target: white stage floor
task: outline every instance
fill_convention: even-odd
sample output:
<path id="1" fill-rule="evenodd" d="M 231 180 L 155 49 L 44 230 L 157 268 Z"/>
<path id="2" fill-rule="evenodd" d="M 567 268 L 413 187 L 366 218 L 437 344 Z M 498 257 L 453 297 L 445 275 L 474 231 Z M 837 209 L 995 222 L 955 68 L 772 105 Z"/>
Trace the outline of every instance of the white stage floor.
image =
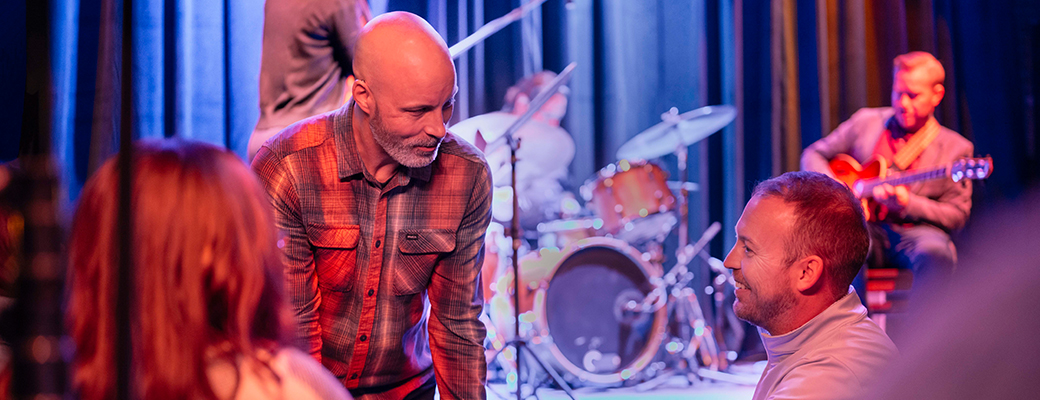
<path id="1" fill-rule="evenodd" d="M 630 387 L 610 388 L 578 388 L 574 390 L 577 399 L 646 399 L 665 400 L 694 399 L 717 400 L 742 400 L 751 399 L 758 379 L 764 366 L 764 361 L 753 364 L 735 365 L 731 367 L 731 379 L 742 383 L 723 382 L 709 379 L 697 379 L 691 384 L 689 379 L 683 376 L 673 376 L 664 380 Z M 489 385 L 488 400 L 508 400 L 515 399 L 515 393 L 509 391 L 504 383 Z M 561 390 L 544 387 L 537 390 L 537 396 L 525 396 L 525 398 L 544 400 L 568 400 L 566 393 Z"/>

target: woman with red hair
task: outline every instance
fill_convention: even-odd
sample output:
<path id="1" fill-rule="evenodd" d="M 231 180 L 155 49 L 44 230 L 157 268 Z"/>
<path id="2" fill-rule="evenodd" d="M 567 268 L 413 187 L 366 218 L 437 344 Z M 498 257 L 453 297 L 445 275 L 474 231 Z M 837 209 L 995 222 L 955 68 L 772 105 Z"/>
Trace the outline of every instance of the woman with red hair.
<path id="1" fill-rule="evenodd" d="M 287 345 L 286 334 L 293 331 L 282 291 L 282 268 L 272 210 L 254 175 L 236 155 L 213 145 L 179 140 L 143 141 L 136 145 L 133 158 L 132 207 L 133 291 L 131 295 L 130 317 L 133 354 L 132 385 L 137 397 L 151 399 L 207 398 L 211 399 L 350 398 L 343 386 L 309 356 Z M 115 349 L 125 343 L 115 343 L 118 239 L 117 230 L 119 172 L 114 159 L 104 164 L 86 185 L 72 225 L 67 322 L 76 345 L 73 386 L 83 399 L 105 399 L 115 397 Z"/>

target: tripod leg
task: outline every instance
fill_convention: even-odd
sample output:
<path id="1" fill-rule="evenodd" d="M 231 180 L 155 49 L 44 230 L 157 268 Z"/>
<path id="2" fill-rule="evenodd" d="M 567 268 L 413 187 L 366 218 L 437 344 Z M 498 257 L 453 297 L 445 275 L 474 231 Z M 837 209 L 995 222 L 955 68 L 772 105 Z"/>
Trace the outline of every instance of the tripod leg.
<path id="1" fill-rule="evenodd" d="M 543 360 L 522 342 L 519 342 L 517 348 L 517 357 L 520 358 L 525 350 L 538 364 L 541 368 L 549 374 L 555 383 L 561 387 L 571 400 L 576 400 L 574 392 L 558 373 L 554 369 L 547 366 Z M 517 390 L 520 391 L 519 372 L 518 370 L 518 383 Z"/>
<path id="2" fill-rule="evenodd" d="M 688 336 L 690 341 L 684 353 L 688 360 L 696 361 L 714 370 L 719 369 L 719 356 L 716 343 L 711 328 L 707 323 L 695 292 L 687 288 L 683 290 L 679 303 L 679 307 L 684 310 L 688 317 L 685 322 L 688 328 L 694 333 Z M 690 369 L 696 371 L 695 363 L 691 362 Z M 695 358 L 695 354 L 700 354 L 700 359 Z"/>

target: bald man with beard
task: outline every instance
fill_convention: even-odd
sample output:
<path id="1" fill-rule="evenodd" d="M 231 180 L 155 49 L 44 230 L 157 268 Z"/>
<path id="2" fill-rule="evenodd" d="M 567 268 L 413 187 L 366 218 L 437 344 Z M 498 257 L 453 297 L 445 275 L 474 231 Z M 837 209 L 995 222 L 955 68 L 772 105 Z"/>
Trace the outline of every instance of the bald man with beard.
<path id="1" fill-rule="evenodd" d="M 445 43 L 427 22 L 412 14 L 397 12 L 377 16 L 360 31 L 355 51 L 353 100 L 338 110 L 295 123 L 261 147 L 252 165 L 271 197 L 284 238 L 287 290 L 300 325 L 299 334 L 303 347 L 333 373 L 359 399 L 432 399 L 438 386 L 441 398 L 485 399 L 484 327 L 478 319 L 483 303 L 478 283 L 483 259 L 483 237 L 491 216 L 491 183 L 490 169 L 479 151 L 446 130 L 456 94 L 455 71 Z"/>

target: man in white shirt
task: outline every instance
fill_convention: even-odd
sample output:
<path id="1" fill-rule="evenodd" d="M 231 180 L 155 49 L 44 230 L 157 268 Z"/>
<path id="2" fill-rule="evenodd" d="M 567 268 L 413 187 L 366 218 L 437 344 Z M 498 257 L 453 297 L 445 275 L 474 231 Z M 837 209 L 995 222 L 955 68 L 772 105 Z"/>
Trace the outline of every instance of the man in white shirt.
<path id="1" fill-rule="evenodd" d="M 737 242 L 725 260 L 725 267 L 732 269 L 737 288 L 734 309 L 737 316 L 757 326 L 768 356 L 768 362 L 753 399 L 833 399 L 856 398 L 871 381 L 897 354 L 895 346 L 886 334 L 868 318 L 856 292 L 849 286 L 866 259 L 869 241 L 861 204 L 846 187 L 823 174 L 812 172 L 790 172 L 758 184 L 736 227 Z"/>

